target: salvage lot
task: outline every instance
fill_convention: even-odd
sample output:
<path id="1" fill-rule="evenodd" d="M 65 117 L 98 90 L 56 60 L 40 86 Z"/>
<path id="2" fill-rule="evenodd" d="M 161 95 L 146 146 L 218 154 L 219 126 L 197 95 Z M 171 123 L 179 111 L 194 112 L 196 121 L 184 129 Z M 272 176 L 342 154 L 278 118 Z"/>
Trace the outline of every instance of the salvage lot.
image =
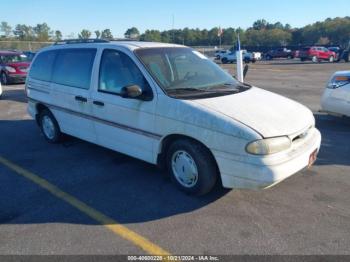
<path id="1" fill-rule="evenodd" d="M 297 100 L 312 109 L 323 138 L 322 146 L 318 161 L 312 169 L 304 171 L 271 189 L 259 191 L 225 190 L 219 188 L 209 195 L 198 198 L 185 195 L 177 190 L 154 166 L 74 138 L 69 138 L 61 145 L 49 145 L 40 134 L 35 122 L 26 114 L 26 102 L 22 85 L 4 86 L 4 93 L 0 103 L 0 156 L 40 177 L 99 212 L 144 237 L 172 254 L 350 254 L 350 157 L 350 120 L 333 117 L 318 113 L 320 98 L 327 80 L 334 71 L 349 69 L 349 64 L 315 64 L 281 60 L 251 64 L 246 82 Z M 71 205 L 60 198 L 52 195 L 40 185 L 34 183 L 0 162 L 0 254 L 143 254 L 142 243 L 128 241 L 105 225 L 88 216 L 87 212 Z M 224 68 L 233 72 L 233 65 L 225 65 Z"/>

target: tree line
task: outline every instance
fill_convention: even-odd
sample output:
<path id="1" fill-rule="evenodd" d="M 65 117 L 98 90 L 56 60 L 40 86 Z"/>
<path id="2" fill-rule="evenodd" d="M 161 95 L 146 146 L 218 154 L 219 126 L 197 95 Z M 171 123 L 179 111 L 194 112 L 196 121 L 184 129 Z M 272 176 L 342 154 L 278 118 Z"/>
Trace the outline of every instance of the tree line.
<path id="1" fill-rule="evenodd" d="M 323 21 L 308 25 L 301 28 L 292 28 L 289 24 L 275 23 L 270 23 L 263 19 L 255 21 L 252 26 L 246 29 L 229 27 L 230 28 L 223 28 L 215 27 L 211 29 L 190 29 L 190 28 L 166 30 L 162 31 L 158 30 L 146 30 L 143 34 L 135 27 L 131 27 L 125 32 L 124 37 L 130 39 L 135 39 L 143 41 L 151 41 L 184 44 L 190 46 L 209 46 L 228 45 L 233 45 L 237 40 L 238 34 L 243 46 L 288 46 L 312 45 L 316 44 L 323 45 L 336 45 L 345 46 L 349 44 L 350 38 L 350 17 L 336 18 L 329 18 Z M 40 41 L 44 42 L 49 41 L 57 41 L 62 40 L 63 36 L 60 30 L 53 30 L 45 23 L 30 26 L 23 24 L 18 24 L 13 27 L 3 20 L 0 25 L 0 40 Z M 82 39 L 98 38 L 110 40 L 115 38 L 110 29 L 107 29 L 91 31 L 87 29 L 83 29 L 77 36 Z M 72 34 L 69 38 L 74 37 Z"/>

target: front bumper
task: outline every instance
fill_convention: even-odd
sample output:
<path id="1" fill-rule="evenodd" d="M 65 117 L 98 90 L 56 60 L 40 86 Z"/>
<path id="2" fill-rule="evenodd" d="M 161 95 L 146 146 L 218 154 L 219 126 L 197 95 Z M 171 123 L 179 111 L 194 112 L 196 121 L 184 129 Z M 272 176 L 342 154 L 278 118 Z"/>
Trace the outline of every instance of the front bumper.
<path id="1" fill-rule="evenodd" d="M 287 152 L 281 153 L 278 157 L 274 156 L 260 157 L 259 160 L 256 156 L 247 157 L 243 157 L 237 160 L 237 158 L 233 159 L 231 154 L 215 151 L 214 155 L 217 161 L 221 175 L 223 187 L 228 188 L 253 189 L 259 189 L 273 186 L 304 169 L 309 165 L 310 156 L 315 150 L 319 151 L 321 143 L 321 134 L 317 129 L 313 128 L 308 137 L 297 143 Z M 254 161 L 252 161 L 248 158 L 254 158 Z"/>
<path id="2" fill-rule="evenodd" d="M 8 74 L 8 79 L 10 83 L 24 83 L 26 80 L 26 76 L 28 75 L 18 74 Z"/>

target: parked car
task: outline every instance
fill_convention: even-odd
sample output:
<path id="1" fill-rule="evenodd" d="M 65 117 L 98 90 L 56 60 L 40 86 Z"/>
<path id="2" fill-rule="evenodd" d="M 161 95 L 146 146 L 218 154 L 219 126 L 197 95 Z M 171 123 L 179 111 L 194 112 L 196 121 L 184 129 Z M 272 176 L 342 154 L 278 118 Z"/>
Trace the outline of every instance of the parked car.
<path id="1" fill-rule="evenodd" d="M 11 83 L 21 83 L 25 82 L 25 81 L 30 63 L 27 61 L 27 57 L 23 54 L 19 52 L 11 51 L 0 51 L 0 79 L 2 84 L 5 85 Z"/>
<path id="2" fill-rule="evenodd" d="M 221 60 L 223 56 L 231 52 L 228 50 L 218 50 L 216 51 L 215 52 L 215 59 L 217 60 Z"/>
<path id="3" fill-rule="evenodd" d="M 277 58 L 284 58 L 293 59 L 294 57 L 292 51 L 286 48 L 280 48 L 272 50 L 271 50 L 267 52 L 265 56 L 266 60 L 271 60 Z"/>
<path id="4" fill-rule="evenodd" d="M 182 190 L 192 194 L 200 195 L 211 191 L 218 179 L 225 188 L 265 188 L 276 184 L 305 168 L 313 164 L 320 146 L 321 138 L 320 133 L 315 127 L 315 120 L 311 111 L 304 106 L 289 99 L 253 86 L 239 82 L 202 54 L 190 48 L 174 44 L 139 42 L 106 42 L 100 41 L 85 43 L 83 40 L 63 43 L 42 49 L 34 58 L 26 84 L 26 91 L 28 98 L 28 112 L 36 120 L 45 138 L 51 143 L 58 143 L 63 133 L 78 137 L 85 140 L 166 168 L 174 183 Z"/>
<path id="5" fill-rule="evenodd" d="M 343 115 L 350 117 L 350 71 L 339 71 L 332 75 L 332 76 L 328 82 L 325 90 L 323 94 L 321 102 L 322 110 L 331 114 Z"/>
<path id="6" fill-rule="evenodd" d="M 312 47 L 306 47 L 300 50 L 299 56 L 301 61 L 311 60 L 311 61 L 316 63 L 322 61 L 324 61 L 335 62 L 335 61 L 337 57 L 336 53 L 327 49 L 328 48 L 318 46 L 314 46 Z"/>
<path id="7" fill-rule="evenodd" d="M 342 60 L 346 61 L 344 62 L 349 62 L 349 49 L 343 49 L 339 47 L 330 47 L 327 49 L 335 53 L 336 54 L 336 58 L 335 60 L 336 62 L 340 62 Z"/>
<path id="8" fill-rule="evenodd" d="M 259 61 L 262 60 L 262 56 L 261 52 L 252 52 L 252 57 L 255 61 Z"/>
<path id="9" fill-rule="evenodd" d="M 236 51 L 232 51 L 222 56 L 221 61 L 224 64 L 237 62 Z M 243 60 L 245 63 L 249 63 L 251 62 L 255 63 L 256 62 L 256 58 L 254 58 L 253 53 L 248 52 L 245 50 L 243 50 Z"/>
<path id="10" fill-rule="evenodd" d="M 292 57 L 295 58 L 299 58 L 300 54 L 300 50 L 293 50 L 292 53 Z"/>
<path id="11" fill-rule="evenodd" d="M 36 53 L 31 51 L 23 51 L 23 54 L 27 57 L 27 61 L 31 62 L 33 59 Z"/>

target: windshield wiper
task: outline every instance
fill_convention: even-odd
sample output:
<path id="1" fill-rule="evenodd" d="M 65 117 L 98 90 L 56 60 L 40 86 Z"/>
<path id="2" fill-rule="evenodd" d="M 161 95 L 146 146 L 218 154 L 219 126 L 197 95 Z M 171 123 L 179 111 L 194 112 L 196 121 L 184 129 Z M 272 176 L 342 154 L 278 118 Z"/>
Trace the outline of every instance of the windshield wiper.
<path id="1" fill-rule="evenodd" d="M 191 92 L 208 93 L 236 93 L 240 91 L 237 89 L 226 89 L 228 88 L 222 89 L 214 89 L 210 90 L 206 89 L 192 88 L 176 88 L 172 89 L 168 89 L 167 92 Z"/>

